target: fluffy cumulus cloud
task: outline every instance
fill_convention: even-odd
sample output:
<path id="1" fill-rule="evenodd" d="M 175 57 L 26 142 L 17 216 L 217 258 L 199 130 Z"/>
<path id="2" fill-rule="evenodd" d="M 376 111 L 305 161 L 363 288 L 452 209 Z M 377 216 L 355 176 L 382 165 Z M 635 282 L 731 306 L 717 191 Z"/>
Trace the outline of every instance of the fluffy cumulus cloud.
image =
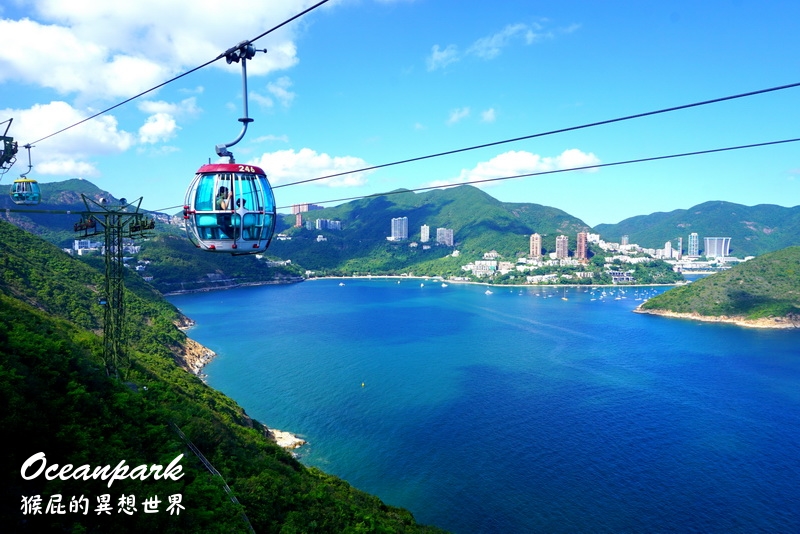
<path id="1" fill-rule="evenodd" d="M 267 3 L 260 0 L 240 0 L 234 9 L 224 9 L 224 24 L 220 24 L 220 4 L 211 0 L 138 0 L 134 2 L 109 2 L 102 0 L 33 0 L 30 4 L 31 17 L 17 20 L 0 19 L 0 32 L 4 43 L 0 50 L 0 81 L 15 81 L 47 87 L 60 93 L 91 98 L 116 99 L 133 95 L 156 85 L 179 73 L 206 63 L 245 38 L 256 36 L 312 5 L 313 0 L 278 0 Z M 248 65 L 248 74 L 257 75 L 288 68 L 297 63 L 296 31 L 303 26 L 294 24 L 279 29 L 255 43 L 258 48 L 270 50 Z M 237 71 L 241 67 L 219 60 L 213 66 Z"/>
<path id="2" fill-rule="evenodd" d="M 116 154 L 127 150 L 135 143 L 135 136 L 130 133 L 119 129 L 116 118 L 108 114 L 80 124 L 48 139 L 39 146 L 34 145 L 32 159 L 38 173 L 59 176 L 93 177 L 100 175 L 91 160 L 92 155 Z M 86 114 L 67 103 L 60 101 L 55 101 L 48 104 L 36 105 L 29 109 L 21 110 L 6 109 L 0 111 L 0 116 L 14 117 L 14 130 L 15 138 L 28 141 L 39 139 L 61 129 L 77 123 L 85 118 Z"/>
<path id="3" fill-rule="evenodd" d="M 175 136 L 178 129 L 179 129 L 175 120 L 172 116 L 166 113 L 157 113 L 148 117 L 144 125 L 139 128 L 139 139 L 142 144 L 153 144 L 167 141 Z"/>
<path id="4" fill-rule="evenodd" d="M 444 186 L 478 182 L 488 180 L 544 172 L 578 168 L 597 165 L 601 162 L 593 153 L 586 153 L 578 149 L 567 149 L 558 156 L 550 157 L 545 157 L 525 151 L 510 151 L 499 155 L 487 161 L 479 163 L 471 169 L 463 169 L 457 177 L 447 180 L 437 181 L 430 184 L 432 186 Z M 489 185 L 494 182 L 489 182 L 482 185 Z"/>
<path id="5" fill-rule="evenodd" d="M 369 166 L 362 158 L 350 156 L 331 156 L 324 153 L 320 153 L 308 148 L 304 148 L 298 151 L 292 149 L 273 152 L 263 154 L 258 160 L 249 162 L 259 166 L 265 171 L 271 183 L 276 185 L 321 177 L 359 169 Z M 332 187 L 345 187 L 365 185 L 368 172 L 359 172 L 310 183 Z"/>
<path id="6" fill-rule="evenodd" d="M 146 100 L 137 105 L 139 110 L 149 114 L 143 125 L 139 129 L 139 143 L 152 145 L 166 142 L 174 138 L 180 129 L 176 119 L 195 116 L 200 113 L 195 97 L 189 97 L 177 103 L 171 102 Z"/>

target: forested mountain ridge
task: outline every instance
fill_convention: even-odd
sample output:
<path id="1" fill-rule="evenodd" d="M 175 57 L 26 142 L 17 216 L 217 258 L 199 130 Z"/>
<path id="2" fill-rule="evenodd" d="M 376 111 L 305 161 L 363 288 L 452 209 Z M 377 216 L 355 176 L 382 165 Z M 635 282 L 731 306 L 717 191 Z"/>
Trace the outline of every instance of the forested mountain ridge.
<path id="1" fill-rule="evenodd" d="M 408 511 L 392 507 L 336 478 L 305 467 L 267 438 L 263 427 L 234 402 L 177 365 L 186 337 L 174 324 L 183 321 L 180 313 L 137 277 L 126 275 L 126 307 L 127 343 L 130 365 L 124 369 L 124 383 L 108 378 L 101 360 L 102 340 L 98 337 L 103 309 L 97 302 L 103 274 L 7 222 L 0 221 L 0 403 L 0 423 L 7 437 L 0 467 L 4 481 L 0 514 L 4 530 L 19 532 L 69 531 L 162 532 L 249 532 L 251 527 L 257 532 L 412 532 L 434 530 L 416 524 Z M 106 481 L 37 476 L 25 481 L 20 470 L 31 455 L 44 452 L 48 464 L 100 467 L 125 461 L 129 466 L 166 465 L 179 457 L 183 475 L 179 479 Z M 168 496 L 180 495 L 183 509 L 177 516 L 167 513 Z M 159 513 L 143 513 L 143 501 L 155 495 L 161 499 Z M 121 497 L 134 497 L 136 511 L 130 515 L 120 511 Z M 71 510 L 71 498 L 87 497 L 87 514 Z M 101 495 L 110 494 L 110 513 L 96 513 Z M 199 451 L 222 476 L 212 475 L 192 451 Z M 65 513 L 45 512 L 58 494 Z M 38 514 L 34 505 L 35 496 L 41 498 Z M 226 482 L 238 502 L 225 491 Z"/>
<path id="2" fill-rule="evenodd" d="M 762 254 L 795 245 L 800 245 L 800 205 L 791 208 L 766 204 L 750 206 L 721 201 L 709 201 L 690 208 L 633 217 L 614 224 L 601 224 L 594 228 L 605 240 L 619 242 L 622 235 L 628 235 L 631 243 L 636 243 L 647 248 L 662 248 L 668 239 L 677 247 L 677 237 L 683 237 L 683 248 L 687 247 L 689 233 L 698 232 L 702 254 L 703 237 L 731 237 L 731 254 L 740 257 Z"/>
<path id="3" fill-rule="evenodd" d="M 641 305 L 641 311 L 666 312 L 711 317 L 739 318 L 752 321 L 766 319 L 800 327 L 800 245 L 763 255 L 735 266 L 729 270 L 714 274 L 687 285 L 675 288 L 653 298 Z"/>
<path id="4" fill-rule="evenodd" d="M 274 260 L 291 260 L 291 264 L 276 269 L 249 257 L 232 258 L 223 254 L 197 254 L 179 227 L 158 222 L 153 239 L 142 241 L 142 258 L 152 261 L 153 283 L 162 293 L 273 281 L 297 280 L 306 269 L 320 275 L 363 273 L 383 274 L 460 275 L 462 265 L 481 258 L 484 253 L 496 250 L 504 260 L 513 261 L 529 253 L 529 236 L 534 233 L 542 235 L 544 252 L 554 252 L 557 235 L 567 235 L 573 251 L 578 231 L 598 232 L 604 241 L 617 242 L 626 234 L 630 241 L 646 248 L 662 248 L 667 240 L 676 248 L 681 237 L 685 254 L 690 233 L 697 231 L 702 254 L 705 237 L 731 237 L 731 253 L 739 257 L 761 254 L 800 244 L 800 206 L 789 208 L 772 205 L 745 206 L 721 201 L 707 202 L 690 208 L 633 217 L 616 224 L 602 224 L 592 229 L 581 220 L 559 209 L 532 203 L 499 201 L 477 187 L 464 185 L 418 193 L 400 190 L 346 202 L 337 206 L 301 213 L 303 222 L 313 225 L 318 219 L 341 220 L 341 230 L 295 228 L 295 215 L 279 215 L 277 230 L 291 239 L 274 239 L 264 256 Z M 83 207 L 80 197 L 81 192 L 95 199 L 112 196 L 83 180 L 70 180 L 63 182 L 42 184 L 43 204 L 36 207 L 42 210 L 76 210 L 73 216 L 40 213 L 0 212 L 12 222 L 63 247 L 69 245 L 75 237 L 72 226 Z M 389 242 L 391 218 L 408 217 L 408 241 Z M 455 247 L 435 246 L 437 228 L 453 229 Z M 424 224 L 430 228 L 430 243 L 420 243 L 420 227 Z M 4 196 L 0 206 L 14 205 Z M 461 254 L 456 259 L 450 255 L 455 249 Z"/>
<path id="5" fill-rule="evenodd" d="M 558 209 L 529 203 L 503 203 L 471 185 L 418 193 L 400 190 L 383 195 L 353 201 L 334 207 L 302 213 L 303 220 L 314 223 L 317 219 L 342 220 L 342 230 L 322 231 L 293 228 L 294 216 L 285 216 L 280 229 L 293 239 L 274 242 L 269 249 L 272 254 L 292 260 L 311 270 L 369 271 L 374 273 L 412 271 L 416 274 L 444 274 L 441 270 L 453 269 L 456 273 L 461 265 L 473 260 L 492 250 L 513 261 L 529 253 L 529 238 L 532 233 L 543 235 L 543 246 L 550 251 L 555 250 L 555 237 L 561 233 L 574 236 L 577 232 L 590 230 L 588 226 L 578 219 Z M 408 241 L 388 242 L 391 218 L 408 217 Z M 437 228 L 453 229 L 455 246 L 461 257 L 455 261 L 447 256 L 454 248 L 435 246 Z M 424 250 L 419 240 L 421 225 L 430 227 L 431 250 Z M 317 243 L 316 239 L 322 233 L 327 240 Z M 418 247 L 409 247 L 411 242 L 417 242 Z"/>

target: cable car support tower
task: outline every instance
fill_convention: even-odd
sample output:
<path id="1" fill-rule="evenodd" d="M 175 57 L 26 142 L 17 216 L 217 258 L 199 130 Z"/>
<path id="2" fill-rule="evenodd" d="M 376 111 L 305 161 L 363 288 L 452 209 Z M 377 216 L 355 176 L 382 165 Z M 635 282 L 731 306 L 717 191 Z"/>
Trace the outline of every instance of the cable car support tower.
<path id="1" fill-rule="evenodd" d="M 105 285 L 99 302 L 104 308 L 103 339 L 103 359 L 107 374 L 118 379 L 124 378 L 124 372 L 129 366 L 129 360 L 126 349 L 127 338 L 126 334 L 124 296 L 124 275 L 125 267 L 123 261 L 125 239 L 146 237 L 148 231 L 154 229 L 156 221 L 140 212 L 141 198 L 131 203 L 121 198 L 118 205 L 110 205 L 104 198 L 99 202 L 82 195 L 87 210 L 83 213 L 80 221 L 74 225 L 74 230 L 86 238 L 104 233 Z"/>

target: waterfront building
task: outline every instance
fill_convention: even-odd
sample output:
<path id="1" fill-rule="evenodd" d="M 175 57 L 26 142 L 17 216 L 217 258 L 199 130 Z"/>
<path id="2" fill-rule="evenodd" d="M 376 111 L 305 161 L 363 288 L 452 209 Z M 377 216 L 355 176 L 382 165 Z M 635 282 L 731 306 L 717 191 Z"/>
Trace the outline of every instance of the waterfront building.
<path id="1" fill-rule="evenodd" d="M 560 235 L 556 237 L 556 258 L 561 259 L 568 258 L 568 236 L 564 235 Z"/>
<path id="2" fill-rule="evenodd" d="M 534 259 L 539 259 L 542 255 L 542 237 L 537 233 L 533 233 L 530 238 L 530 257 Z"/>
<path id="3" fill-rule="evenodd" d="M 620 244 L 624 246 L 629 244 L 629 237 L 628 235 L 624 235 L 621 237 L 621 241 Z"/>
<path id="4" fill-rule="evenodd" d="M 401 217 L 397 218 L 391 218 L 391 237 L 387 238 L 388 240 L 393 241 L 397 241 L 404 240 L 408 239 L 408 217 Z"/>
<path id="5" fill-rule="evenodd" d="M 587 259 L 587 232 L 579 232 L 577 235 L 577 240 L 575 257 L 578 259 Z"/>
<path id="6" fill-rule="evenodd" d="M 695 232 L 689 234 L 688 244 L 687 255 L 691 257 L 692 256 L 696 257 L 699 256 L 699 241 L 698 234 Z"/>
<path id="7" fill-rule="evenodd" d="M 430 239 L 430 227 L 427 225 L 422 225 L 420 229 L 420 240 L 423 244 L 424 243 L 428 242 Z"/>
<path id="8" fill-rule="evenodd" d="M 723 258 L 729 256 L 731 237 L 705 237 L 704 240 L 705 245 L 704 252 L 704 256 L 711 258 Z"/>
<path id="9" fill-rule="evenodd" d="M 436 240 L 437 244 L 441 245 L 450 246 L 454 246 L 454 236 L 453 229 L 443 228 L 437 228 L 437 233 Z"/>
<path id="10" fill-rule="evenodd" d="M 295 214 L 295 227 L 297 228 L 301 228 L 303 224 L 302 221 L 302 214 L 298 212 L 298 213 Z"/>

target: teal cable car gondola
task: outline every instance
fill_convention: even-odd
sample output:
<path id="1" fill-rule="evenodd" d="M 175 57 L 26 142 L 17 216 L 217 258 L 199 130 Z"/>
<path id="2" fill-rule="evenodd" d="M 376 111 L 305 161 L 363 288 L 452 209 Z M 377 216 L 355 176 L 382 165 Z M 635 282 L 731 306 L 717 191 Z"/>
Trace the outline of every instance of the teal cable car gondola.
<path id="1" fill-rule="evenodd" d="M 198 247 L 206 251 L 236 254 L 262 253 L 269 246 L 276 224 L 276 207 L 273 192 L 263 170 L 256 166 L 231 163 L 201 165 L 187 192 L 184 208 L 184 216 L 188 237 Z"/>
<path id="2" fill-rule="evenodd" d="M 41 195 L 39 185 L 37 181 L 33 179 L 20 177 L 12 183 L 10 193 L 11 198 L 14 203 L 20 205 L 36 205 L 40 203 Z"/>

